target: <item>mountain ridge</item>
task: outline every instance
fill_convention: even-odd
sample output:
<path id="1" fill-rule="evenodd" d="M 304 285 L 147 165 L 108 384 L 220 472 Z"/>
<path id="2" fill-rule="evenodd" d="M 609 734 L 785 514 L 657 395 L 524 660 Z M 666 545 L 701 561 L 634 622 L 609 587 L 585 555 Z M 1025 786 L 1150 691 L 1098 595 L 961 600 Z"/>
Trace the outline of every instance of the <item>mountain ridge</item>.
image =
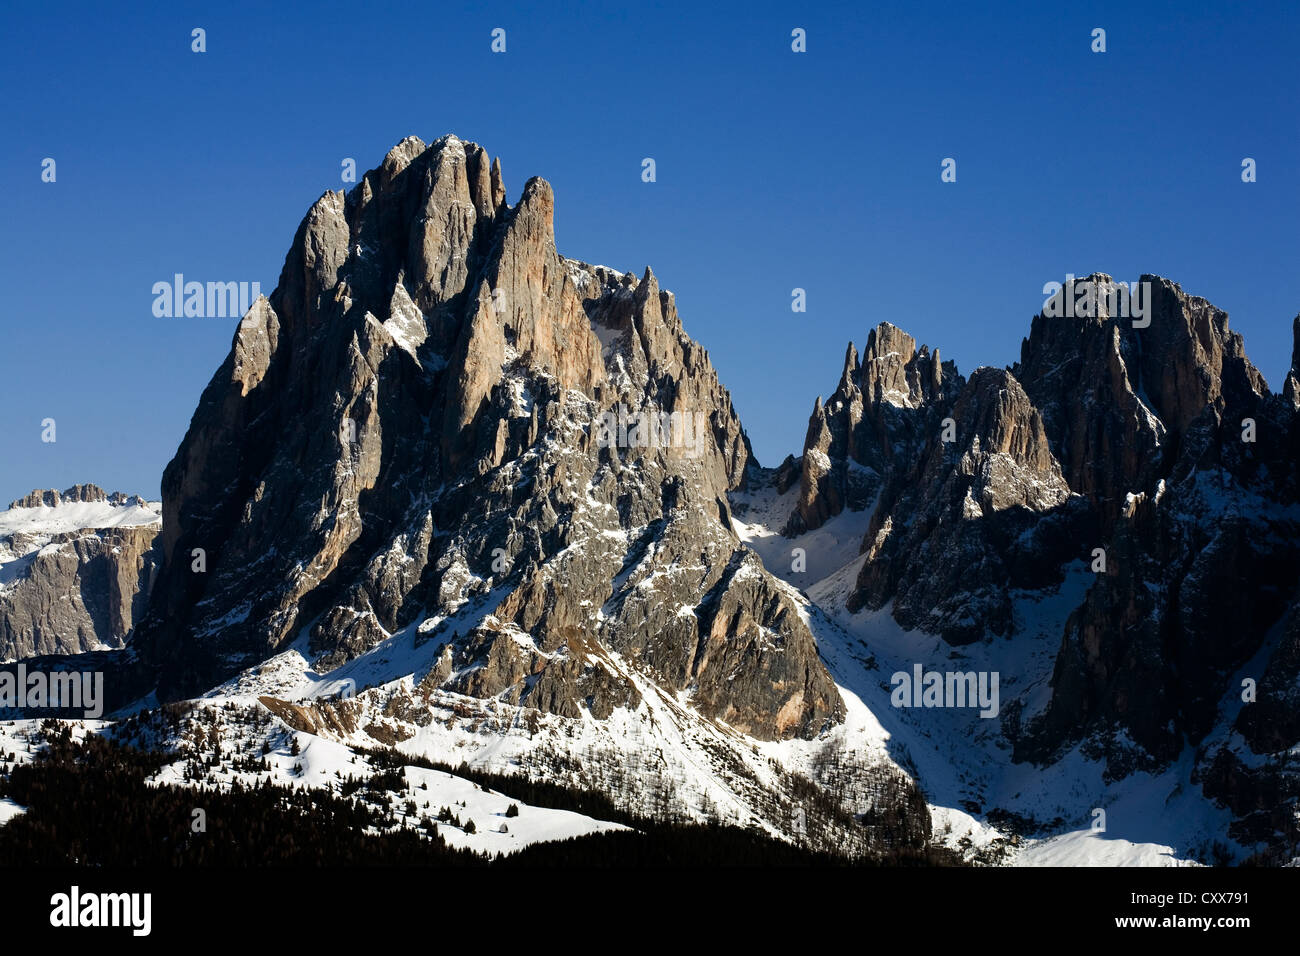
<path id="1" fill-rule="evenodd" d="M 1000 844 L 1018 836 L 987 821 L 1013 811 L 1037 827 L 1084 818 L 1109 790 L 1071 801 L 1094 770 L 1110 788 L 1172 775 L 1218 810 L 1188 803 L 1202 835 L 1224 829 L 1242 848 L 1294 844 L 1300 830 L 1284 808 L 1300 786 L 1283 753 L 1296 741 L 1295 642 L 1300 611 L 1300 511 L 1294 467 L 1300 447 L 1300 325 L 1284 391 L 1272 394 L 1222 312 L 1169 280 L 1147 274 L 1144 324 L 1109 315 L 1036 315 L 1012 367 L 978 367 L 968 375 L 890 322 L 871 328 L 861 355 L 850 342 L 836 390 L 813 404 L 802 455 L 771 470 L 758 465 L 728 391 L 648 266 L 641 277 L 563 257 L 554 245 L 555 194 L 535 176 L 510 206 L 498 158 L 451 135 L 428 144 L 409 136 L 347 193 L 325 192 L 301 220 L 275 290 L 248 310 L 164 477 L 160 569 L 126 664 L 156 681 L 159 700 L 267 709 L 284 726 L 356 748 L 376 744 L 444 760 L 463 749 L 485 768 L 612 791 L 628 810 L 730 820 L 798 841 L 814 816 L 818 848 L 920 846 L 940 823 Z M 1003 702 L 991 720 L 889 710 L 890 666 L 948 670 L 1002 673 Z M 1260 704 L 1233 705 L 1242 676 L 1264 689 Z M 932 745 L 958 772 L 912 749 Z M 928 775 L 943 802 L 924 807 Z"/>

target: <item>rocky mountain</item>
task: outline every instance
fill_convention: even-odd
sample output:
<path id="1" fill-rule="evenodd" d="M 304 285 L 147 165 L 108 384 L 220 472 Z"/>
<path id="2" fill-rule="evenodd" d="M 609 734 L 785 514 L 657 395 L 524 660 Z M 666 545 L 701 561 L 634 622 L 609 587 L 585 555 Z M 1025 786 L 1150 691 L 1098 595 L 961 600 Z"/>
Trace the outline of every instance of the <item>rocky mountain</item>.
<path id="1" fill-rule="evenodd" d="M 1295 484 L 1299 423 L 1292 380 L 1281 395 L 1272 394 L 1221 310 L 1165 279 L 1147 274 L 1140 280 L 1149 290 L 1146 323 L 1109 314 L 1104 301 L 1091 317 L 1036 316 L 1018 363 L 1007 370 L 980 368 L 967 380 L 946 373 L 925 394 L 897 372 L 867 398 L 851 355 L 835 397 L 815 413 L 800 466 L 800 493 L 784 530 L 797 534 L 853 503 L 870 514 L 852 584 L 838 598 L 847 616 L 885 610 L 903 628 L 988 657 L 999 640 L 1022 641 L 1021 660 L 1027 662 L 1041 646 L 1025 601 L 1068 600 L 1072 609 L 1060 630 L 1049 680 L 1021 682 L 1026 691 L 1005 707 L 1000 727 L 1016 761 L 1049 766 L 1073 749 L 1101 761 L 1108 779 L 1169 768 L 1189 747 L 1194 755 L 1189 782 L 1238 816 L 1232 832 L 1243 844 L 1294 846 L 1300 831 L 1290 805 L 1300 786 L 1289 752 L 1297 742 L 1294 633 L 1300 582 L 1300 515 Z M 881 474 L 876 448 L 903 450 L 886 468 L 874 510 L 834 475 Z M 881 325 L 868 341 L 900 341 L 893 367 L 922 358 L 896 329 Z M 895 423 L 869 450 L 851 436 L 865 419 Z M 1104 288 L 1111 278 L 1098 273 L 1080 281 Z M 1068 599 L 1067 580 L 1089 579 Z"/>
<path id="2" fill-rule="evenodd" d="M 638 276 L 563 257 L 555 246 L 553 190 L 534 177 L 510 205 L 500 163 L 478 146 L 447 135 L 431 144 L 404 139 L 348 193 L 325 192 L 299 225 L 274 292 L 247 311 L 164 476 L 161 514 L 90 487 L 32 493 L 0 517 L 0 652 L 76 669 L 75 653 L 130 645 L 92 658 L 134 717 L 114 732 L 179 756 L 168 773 L 255 784 L 262 770 L 325 790 L 361 757 L 381 779 L 394 760 L 602 796 L 617 816 L 732 824 L 819 851 L 860 858 L 915 853 L 935 840 L 978 862 L 1291 861 L 1300 857 L 1295 748 L 1300 741 L 1300 316 L 1290 376 L 1274 395 L 1219 309 L 1160 276 L 1143 276 L 1140 318 L 1103 295 L 1078 314 L 1049 303 L 1032 321 L 1017 364 L 960 375 L 955 364 L 888 322 L 869 330 L 862 354 L 850 343 L 836 389 L 813 406 L 801 456 L 768 470 L 756 463 L 729 394 L 650 268 Z M 969 678 L 977 701 L 897 693 L 898 678 Z M 261 760 L 291 736 L 316 756 Z M 1095 840 L 1095 811 L 1110 812 L 1110 836 Z M 1110 277 L 1094 273 L 1083 288 L 1112 288 Z"/>
<path id="3" fill-rule="evenodd" d="M 162 569 L 132 646 L 166 699 L 192 697 L 228 680 L 223 692 L 257 698 L 291 726 L 353 742 L 407 745 L 452 733 L 463 756 L 481 749 L 489 726 L 500 736 L 482 758 L 565 782 L 578 766 L 585 784 L 638 806 L 665 785 L 691 791 L 683 812 L 707 820 L 722 816 L 789 836 L 799 799 L 827 848 L 919 844 L 929 833 L 929 817 L 913 783 L 881 750 L 855 746 L 866 725 L 850 709 L 818 652 L 806 600 L 769 572 L 732 526 L 728 494 L 745 486 L 752 464 L 747 438 L 704 349 L 685 334 L 674 300 L 648 268 L 640 277 L 565 258 L 555 249 L 552 188 L 535 177 L 509 205 L 500 163 L 476 145 L 448 135 L 429 145 L 409 137 L 348 194 L 326 192 L 302 220 L 273 295 L 258 300 L 238 325 L 229 355 L 204 391 L 188 432 L 163 477 Z"/>
<path id="4" fill-rule="evenodd" d="M 630 701 L 630 686 L 602 663 L 607 649 L 643 664 L 694 699 L 699 709 L 764 738 L 814 734 L 843 710 L 799 615 L 738 546 L 729 524 L 725 493 L 743 480 L 748 450 L 730 402 L 703 350 L 684 335 L 673 301 L 648 270 L 641 279 L 561 258 L 554 246 L 552 190 L 542 179 L 529 180 L 516 207 L 507 206 L 500 168 L 479 147 L 446 137 L 429 147 L 413 139 L 400 144 L 350 197 L 326 193 L 304 220 L 275 293 L 249 311 L 164 480 L 164 586 L 139 639 L 164 666 L 164 694 L 193 694 L 302 637 L 335 667 L 416 620 L 444 620 L 471 600 L 491 594 L 496 629 L 481 624 L 448 647 L 438 677 L 480 697 L 510 692 L 558 713 L 603 712 Z M 601 446 L 596 433 L 603 414 L 639 421 L 630 439 Z M 193 551 L 205 552 L 206 570 L 194 571 Z M 661 416 L 676 426 L 651 435 Z"/>
<path id="5" fill-rule="evenodd" d="M 934 429 L 962 383 L 953 363 L 942 364 L 937 348 L 932 354 L 924 344 L 918 352 L 914 339 L 887 322 L 870 331 L 860 363 L 853 343 L 849 344 L 840 383 L 824 405 L 817 397 L 798 467 L 799 501 L 784 530 L 793 535 L 816 529 L 847 507 L 858 511 L 870 505 L 883 485 L 900 480 L 926 434 Z M 793 463 L 788 460 L 781 471 L 793 478 Z M 782 490 L 791 481 L 782 475 Z"/>
<path id="6" fill-rule="evenodd" d="M 160 514 L 141 498 L 118 493 L 108 494 L 94 485 L 77 485 L 63 492 L 38 490 L 10 504 L 0 515 L 0 661 L 50 654 L 73 654 L 122 646 L 148 601 L 159 559 L 155 546 L 160 526 Z"/>

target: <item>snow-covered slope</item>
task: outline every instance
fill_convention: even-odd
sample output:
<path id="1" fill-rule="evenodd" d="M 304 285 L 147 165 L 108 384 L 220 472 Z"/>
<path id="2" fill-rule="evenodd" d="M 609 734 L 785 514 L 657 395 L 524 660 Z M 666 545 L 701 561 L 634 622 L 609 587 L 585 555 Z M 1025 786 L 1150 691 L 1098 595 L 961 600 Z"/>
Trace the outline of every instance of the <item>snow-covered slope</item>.
<path id="1" fill-rule="evenodd" d="M 846 720 L 813 740 L 760 741 L 695 712 L 688 693 L 671 695 L 646 674 L 613 654 L 608 663 L 635 685 L 641 699 L 635 708 L 619 708 L 607 717 L 568 718 L 497 700 L 466 696 L 427 686 L 422 681 L 440 655 L 446 639 L 417 645 L 418 625 L 396 634 L 365 655 L 325 675 L 313 672 L 301 644 L 242 674 L 196 703 L 214 712 L 229 705 L 270 709 L 282 731 L 295 728 L 303 742 L 355 749 L 393 745 L 399 752 L 452 766 L 462 765 L 605 794 L 625 811 L 660 818 L 754 826 L 778 838 L 795 839 L 817 828 L 851 848 L 865 848 L 865 833 L 851 818 L 880 807 L 906 778 L 885 750 L 885 735 L 871 713 L 848 688 L 840 687 L 848 712 Z M 831 820 L 825 807 L 801 804 L 797 796 L 810 781 L 822 784 L 840 805 L 842 816 Z M 443 631 L 448 635 L 480 615 L 490 600 L 466 609 Z M 314 764 L 305 766 L 307 779 L 320 775 Z"/>
<path id="2" fill-rule="evenodd" d="M 769 571 L 805 591 L 816 583 L 825 579 L 856 559 L 871 519 L 872 509 L 842 511 L 814 530 L 792 537 L 784 536 L 779 532 L 795 509 L 800 494 L 797 483 L 782 493 L 769 481 L 752 491 L 732 493 L 732 527 L 740 538 L 760 555 Z"/>
<path id="3" fill-rule="evenodd" d="M 798 537 L 784 538 L 778 531 L 797 499 L 797 487 L 780 496 L 770 484 L 734 497 L 735 527 L 744 540 L 761 553 L 770 570 L 803 589 L 809 626 L 817 638 L 820 652 L 842 692 L 870 717 L 874 738 L 889 757 L 915 776 L 931 808 L 936 838 L 977 861 L 1021 865 L 1179 865 L 1208 856 L 1215 841 L 1222 841 L 1232 814 L 1209 801 L 1191 781 L 1192 754 L 1157 775 L 1136 772 L 1118 782 L 1107 780 L 1105 761 L 1088 757 L 1081 744 L 1047 766 L 1013 762 L 1001 720 L 981 718 L 977 709 L 948 707 L 906 708 L 893 705 L 891 675 L 922 665 L 923 671 L 998 673 L 1001 711 L 1018 701 L 1022 720 L 1045 707 L 1062 626 L 1093 578 L 1081 561 L 1068 570 L 1065 582 L 1054 593 L 1028 592 L 1016 596 L 1016 641 L 982 642 L 955 649 L 935 635 L 902 629 L 886 608 L 850 614 L 844 609 L 865 559 L 857 554 L 871 511 L 843 511 L 820 528 Z M 798 547 L 807 553 L 807 573 L 791 572 L 791 554 Z"/>
<path id="4" fill-rule="evenodd" d="M 217 727 L 222 753 L 215 766 L 203 768 L 203 776 L 196 781 L 189 761 L 200 752 L 186 742 L 175 753 L 175 758 L 150 779 L 153 785 L 192 786 L 196 784 L 226 790 L 237 781 L 246 788 L 269 780 L 280 786 L 337 790 L 345 779 L 368 782 L 378 774 L 370 758 L 334 741 L 290 730 L 263 710 L 231 708 L 236 699 L 213 699 L 194 711 L 185 720 L 182 741 L 201 726 L 207 731 Z M 402 771 L 403 787 L 394 790 L 383 784 L 394 808 L 394 829 L 426 830 L 445 807 L 452 819 L 438 822 L 438 833 L 447 844 L 491 856 L 516 852 L 534 843 L 558 840 L 627 827 L 570 811 L 537 807 L 488 789 L 453 773 L 406 766 Z M 11 755 L 13 766 L 29 762 L 45 743 L 37 720 L 0 721 L 0 757 Z M 83 739 L 87 733 L 113 732 L 113 723 L 92 721 L 72 723 L 73 739 Z M 25 808 L 9 800 L 0 800 L 0 826 L 25 812 Z M 265 760 L 266 770 L 235 769 L 236 758 Z"/>
<path id="5" fill-rule="evenodd" d="M 0 511 L 0 538 L 22 535 L 40 538 L 82 530 L 161 525 L 161 503 L 145 501 L 137 496 L 124 503 L 117 503 L 109 500 L 89 502 L 74 501 L 61 503 L 55 506 L 21 507 Z"/>
<path id="6" fill-rule="evenodd" d="M 455 820 L 440 823 L 438 832 L 448 844 L 492 855 L 515 852 L 533 843 L 562 839 L 626 827 L 573 812 L 532 806 L 483 787 L 455 774 L 409 766 L 402 769 L 405 787 L 391 791 L 398 827 L 420 829 L 427 820 L 436 821 L 442 807 L 452 810 Z M 245 787 L 269 778 L 279 785 L 320 789 L 338 786 L 343 779 L 369 780 L 377 773 L 369 758 L 338 742 L 288 729 L 277 720 L 251 725 L 229 719 L 222 721 L 222 745 L 227 752 L 262 755 L 271 769 L 268 774 L 235 769 L 227 761 L 209 771 L 204 784 L 228 788 L 236 779 Z M 184 760 L 166 766 L 152 781 L 158 784 L 187 785 Z M 263 755 L 262 743 L 274 740 L 275 748 Z"/>
<path id="7" fill-rule="evenodd" d="M 161 505 L 118 493 L 110 495 L 93 485 L 79 485 L 65 491 L 35 491 L 0 513 L 0 661 L 46 654 L 83 652 L 120 648 L 145 605 L 160 557 L 155 547 L 161 528 Z"/>

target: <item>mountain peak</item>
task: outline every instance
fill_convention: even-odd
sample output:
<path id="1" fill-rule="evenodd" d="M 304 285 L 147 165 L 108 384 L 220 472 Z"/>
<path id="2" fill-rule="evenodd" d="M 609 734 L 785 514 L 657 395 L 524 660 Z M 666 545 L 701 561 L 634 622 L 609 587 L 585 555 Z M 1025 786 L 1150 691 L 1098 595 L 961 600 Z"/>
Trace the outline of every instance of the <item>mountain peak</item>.
<path id="1" fill-rule="evenodd" d="M 143 503 L 143 499 L 133 496 L 128 496 L 120 492 L 115 492 L 110 495 L 97 485 L 91 484 L 77 484 L 63 491 L 36 489 L 26 496 L 10 503 L 8 507 L 12 509 L 19 508 L 57 507 L 66 503 L 91 503 L 106 502 L 117 505 L 121 505 L 137 502 Z"/>
<path id="2" fill-rule="evenodd" d="M 741 545 L 731 524 L 726 494 L 745 480 L 750 451 L 732 404 L 701 346 L 685 334 L 673 299 L 648 266 L 641 279 L 560 257 L 554 243 L 554 192 L 545 179 L 530 177 L 513 208 L 501 201 L 499 168 L 479 146 L 447 136 L 428 146 L 408 138 L 345 198 L 330 193 L 311 208 L 294 238 L 278 288 L 243 320 L 231 355 L 208 386 L 187 436 L 163 477 L 165 569 L 137 642 L 144 660 L 160 670 L 162 694 L 193 693 L 305 636 L 316 667 L 326 671 L 363 655 L 400 631 L 418 647 L 432 634 L 446 634 L 426 682 L 450 692 L 501 699 L 568 716 L 635 706 L 643 673 L 674 695 L 690 689 L 699 712 L 761 737 L 811 736 L 843 717 L 843 704 L 791 599 Z M 198 546 L 209 556 L 205 573 L 193 574 L 189 554 Z"/>

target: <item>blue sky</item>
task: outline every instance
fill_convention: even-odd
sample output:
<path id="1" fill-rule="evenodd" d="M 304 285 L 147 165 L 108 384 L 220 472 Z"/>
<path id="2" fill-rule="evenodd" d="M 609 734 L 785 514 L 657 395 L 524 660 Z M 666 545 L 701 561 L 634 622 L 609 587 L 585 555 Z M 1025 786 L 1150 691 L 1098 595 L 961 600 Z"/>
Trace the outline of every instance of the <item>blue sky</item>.
<path id="1" fill-rule="evenodd" d="M 501 157 L 511 203 L 535 173 L 555 186 L 557 240 L 562 254 L 639 272 L 648 264 L 676 298 L 688 332 L 706 346 L 765 465 L 799 450 L 815 396 L 834 389 L 846 344 L 887 319 L 956 360 L 961 370 L 1013 362 L 1046 282 L 1100 270 L 1130 281 L 1145 271 L 1167 276 L 1224 309 L 1275 390 L 1289 367 L 1292 317 L 1300 310 L 1300 72 L 1295 67 L 1300 8 L 1293 4 L 1091 4 L 1002 6 L 749 3 L 711 9 L 694 3 L 615 5 L 255 4 L 235 2 L 151 10 L 122 5 L 13 4 L 0 43 L 0 220 L 6 298 L 0 340 L 0 505 L 32 489 L 84 482 L 154 496 L 204 385 L 227 353 L 236 319 L 155 319 L 151 286 L 180 272 L 195 280 L 256 281 L 269 293 L 300 218 L 323 190 L 339 188 L 343 157 L 368 170 L 403 136 L 454 133 Z M 957 183 L 940 183 L 942 158 L 957 159 Z M 191 28 L 207 30 L 207 53 L 190 52 Z M 1258 161 L 1258 183 L 1241 183 L 1242 158 Z M 507 29 L 507 53 L 490 52 L 492 28 Z M 1107 53 L 1090 52 L 1092 28 L 1107 29 Z M 807 313 L 790 312 L 792 288 L 807 289 Z M 641 159 L 656 158 L 658 182 L 641 182 Z M 41 419 L 57 420 L 57 443 L 41 443 Z M 807 53 L 790 51 L 792 28 L 807 30 Z M 57 182 L 41 182 L 43 158 L 57 160 Z"/>

